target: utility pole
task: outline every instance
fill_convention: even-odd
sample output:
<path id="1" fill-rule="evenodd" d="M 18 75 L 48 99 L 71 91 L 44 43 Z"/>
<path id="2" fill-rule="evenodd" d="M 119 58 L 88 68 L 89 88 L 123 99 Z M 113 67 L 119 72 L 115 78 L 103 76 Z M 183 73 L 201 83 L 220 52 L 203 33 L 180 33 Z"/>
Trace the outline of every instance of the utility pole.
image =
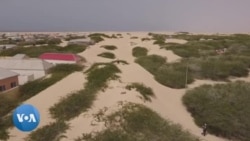
<path id="1" fill-rule="evenodd" d="M 186 73 L 186 77 L 185 88 L 187 88 L 188 82 L 188 68 L 189 70 L 188 63 L 188 58 L 187 60 Z"/>

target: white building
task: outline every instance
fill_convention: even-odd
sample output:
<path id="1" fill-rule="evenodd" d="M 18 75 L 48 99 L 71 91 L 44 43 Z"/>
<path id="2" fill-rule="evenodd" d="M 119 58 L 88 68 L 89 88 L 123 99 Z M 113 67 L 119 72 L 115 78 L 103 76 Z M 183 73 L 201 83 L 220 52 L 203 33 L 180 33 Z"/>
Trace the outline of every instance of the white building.
<path id="1" fill-rule="evenodd" d="M 69 41 L 68 44 L 69 45 L 84 45 L 88 46 L 89 45 L 93 45 L 94 44 L 94 40 L 93 42 L 90 38 L 85 38 L 83 39 L 74 39 Z"/>
<path id="2" fill-rule="evenodd" d="M 34 81 L 32 80 L 38 79 L 43 77 L 47 74 L 49 69 L 53 66 L 52 64 L 47 62 L 43 60 L 37 59 L 17 59 L 9 58 L 7 59 L 0 59 L 0 66 L 5 69 L 7 69 L 14 72 L 19 74 L 18 79 L 19 79 L 19 83 L 20 85 L 24 84 L 29 81 Z"/>

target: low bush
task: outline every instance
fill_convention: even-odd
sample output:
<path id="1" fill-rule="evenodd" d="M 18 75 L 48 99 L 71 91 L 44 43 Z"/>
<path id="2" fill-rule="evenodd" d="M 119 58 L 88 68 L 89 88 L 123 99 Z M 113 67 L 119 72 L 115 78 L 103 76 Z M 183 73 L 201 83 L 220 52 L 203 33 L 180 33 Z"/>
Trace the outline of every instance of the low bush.
<path id="1" fill-rule="evenodd" d="M 60 120 L 69 120 L 77 116 L 81 113 L 84 112 L 91 107 L 94 100 L 95 100 L 95 96 L 92 92 L 84 90 L 79 90 L 81 91 L 75 92 L 73 93 L 68 96 L 61 99 L 59 103 L 57 103 L 50 108 L 50 114 L 51 114 L 53 118 Z"/>
<path id="2" fill-rule="evenodd" d="M 150 41 L 152 39 L 150 38 L 144 37 L 146 38 L 142 38 L 141 41 Z"/>
<path id="3" fill-rule="evenodd" d="M 148 50 L 146 48 L 142 47 L 134 47 L 132 50 L 132 55 L 135 57 L 147 56 Z"/>
<path id="4" fill-rule="evenodd" d="M 166 59 L 160 56 L 154 55 L 148 55 L 150 56 L 140 57 L 137 59 L 136 60 L 137 63 L 154 75 L 155 79 L 155 80 L 164 85 L 173 88 L 185 88 L 187 83 L 188 84 L 193 83 L 194 79 L 193 73 L 190 68 L 187 68 L 187 63 L 184 61 L 183 61 L 176 63 L 166 63 Z M 188 70 L 188 74 L 187 72 Z"/>
<path id="5" fill-rule="evenodd" d="M 59 139 L 66 137 L 62 135 L 68 128 L 69 130 L 69 124 L 68 126 L 65 122 L 59 121 L 57 121 L 53 123 L 48 124 L 50 125 L 43 126 L 43 127 L 36 130 L 30 134 L 28 136 L 25 140 L 28 141 L 50 141 L 61 140 Z"/>
<path id="6" fill-rule="evenodd" d="M 76 139 L 75 141 L 114 141 L 112 140 L 119 141 L 150 141 L 154 140 L 175 141 L 198 141 L 200 140 L 189 133 L 183 130 L 179 125 L 173 124 L 159 116 L 159 115 L 150 109 L 142 105 L 129 103 L 125 105 L 118 111 L 112 114 L 108 115 L 104 117 L 102 122 L 105 122 L 106 128 L 105 130 L 90 134 L 83 134 L 83 136 Z"/>
<path id="7" fill-rule="evenodd" d="M 65 77 L 71 73 L 75 71 L 80 71 L 83 69 L 80 66 L 72 64 L 62 64 L 54 67 L 50 69 L 51 76 L 50 78 L 44 79 L 40 79 L 33 81 L 27 83 L 21 86 L 19 90 L 20 96 L 18 99 L 19 100 L 9 100 L 5 98 L 0 98 L 0 104 L 1 108 L 0 113 L 0 122 L 2 119 L 4 126 L 0 126 L 0 139 L 3 139 L 8 138 L 7 129 L 8 128 L 12 126 L 13 126 L 12 121 L 11 124 L 7 124 L 9 120 L 8 118 L 3 118 L 3 117 L 17 107 L 19 104 L 20 103 L 34 96 L 40 92 L 44 90 L 50 86 L 54 84 Z"/>
<path id="8" fill-rule="evenodd" d="M 8 140 L 9 138 L 9 132 L 7 131 L 8 129 L 9 128 L 13 126 L 12 120 L 12 116 L 8 115 L 10 116 L 0 117 L 0 140 Z"/>
<path id="9" fill-rule="evenodd" d="M 155 96 L 153 90 L 149 87 L 145 86 L 144 84 L 138 83 L 134 83 L 127 85 L 125 88 L 129 90 L 134 89 L 139 92 L 142 96 L 144 100 L 149 101 L 151 101 L 151 97 L 154 97 Z"/>
<path id="10" fill-rule="evenodd" d="M 107 83 L 108 81 L 113 79 L 117 79 L 119 77 L 115 74 L 121 72 L 115 65 L 110 63 L 106 63 L 106 64 L 97 65 L 93 65 L 93 67 L 88 71 L 87 72 L 88 76 L 87 77 L 88 83 L 85 84 L 86 88 L 94 90 L 96 89 L 97 91 L 99 90 L 107 87 Z"/>
<path id="11" fill-rule="evenodd" d="M 5 96 L 1 95 L 0 98 L 0 108 L 1 106 L 0 111 L 0 119 L 1 121 L 1 117 L 2 117 L 7 114 L 9 113 L 9 111 L 13 110 L 13 107 L 17 107 L 18 103 L 17 100 L 11 99 L 6 98 Z"/>
<path id="12" fill-rule="evenodd" d="M 111 38 L 111 37 L 105 34 L 99 33 L 95 33 L 88 35 L 89 38 L 95 42 L 98 43 L 105 40 L 103 39 L 105 38 Z"/>
<path id="13" fill-rule="evenodd" d="M 249 75 L 248 74 L 248 64 L 246 64 L 239 59 L 235 58 L 233 60 L 229 60 L 228 57 L 221 57 L 219 58 L 210 58 L 201 62 L 201 75 L 205 78 L 209 78 L 213 80 L 224 80 L 231 76 L 241 77 Z"/>
<path id="14" fill-rule="evenodd" d="M 109 50 L 116 50 L 118 48 L 116 46 L 112 45 L 104 45 L 106 46 L 101 46 L 101 47 L 106 49 Z"/>
<path id="15" fill-rule="evenodd" d="M 250 83 L 239 81 L 235 82 L 226 84 L 217 84 L 213 86 L 211 85 L 204 85 L 193 89 L 186 92 L 185 96 L 183 98 L 183 102 L 187 108 L 189 112 L 191 112 L 194 118 L 197 125 L 202 126 L 202 124 L 207 123 L 208 125 L 208 132 L 231 139 L 232 140 L 249 141 L 250 137 L 249 130 L 250 132 L 250 102 L 249 104 L 250 98 Z"/>
<path id="16" fill-rule="evenodd" d="M 166 63 L 166 58 L 162 57 L 163 56 L 153 55 L 147 55 L 149 56 L 145 56 L 137 58 L 135 61 L 137 63 L 147 70 L 151 73 L 153 74 L 157 71 L 159 67 Z"/>
<path id="17" fill-rule="evenodd" d="M 163 85 L 173 88 L 178 88 L 176 89 L 185 88 L 186 86 L 186 85 L 191 83 L 195 80 L 194 79 L 192 74 L 189 69 L 189 71 L 187 69 L 186 65 L 181 63 L 175 63 L 171 64 L 167 64 L 160 67 L 155 73 L 155 80 L 156 80 Z M 188 74 L 187 71 L 190 72 Z"/>
<path id="18" fill-rule="evenodd" d="M 65 53 L 76 53 L 74 54 L 79 53 L 80 53 L 86 50 L 86 46 L 80 45 L 68 45 L 65 47 L 61 47 L 57 49 L 58 52 Z"/>
<path id="19" fill-rule="evenodd" d="M 98 54 L 98 56 L 111 59 L 115 59 L 115 54 L 114 54 L 110 52 L 104 52 L 100 54 Z"/>
<path id="20" fill-rule="evenodd" d="M 116 79 L 119 77 L 115 74 L 120 72 L 120 70 L 114 65 L 110 63 L 104 63 L 100 64 L 94 64 L 90 69 L 86 71 L 87 75 L 87 82 L 84 89 L 77 92 L 75 92 L 68 96 L 64 98 L 63 98 L 57 103 L 50 108 L 50 112 L 53 118 L 60 120 L 69 120 L 79 115 L 83 112 L 90 108 L 95 98 L 97 92 L 106 88 L 107 86 L 107 82 L 110 80 Z"/>
<path id="21" fill-rule="evenodd" d="M 25 54 L 30 57 L 39 57 L 41 54 L 50 52 L 65 53 L 78 53 L 83 52 L 86 48 L 86 46 L 73 45 L 65 46 L 67 47 L 62 47 L 51 45 L 47 45 L 49 46 L 33 47 L 21 47 L 13 48 L 1 51 L 0 54 L 0 56 L 13 56 L 17 54 Z"/>

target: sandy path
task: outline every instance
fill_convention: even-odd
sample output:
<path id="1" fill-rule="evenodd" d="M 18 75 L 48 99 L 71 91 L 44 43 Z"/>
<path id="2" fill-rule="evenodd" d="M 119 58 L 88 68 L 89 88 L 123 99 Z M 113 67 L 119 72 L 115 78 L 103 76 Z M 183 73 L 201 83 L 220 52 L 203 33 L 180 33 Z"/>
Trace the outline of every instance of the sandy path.
<path id="1" fill-rule="evenodd" d="M 62 41 L 59 45 L 59 46 L 64 47 L 66 47 L 68 45 L 68 41 L 62 40 Z"/>
<path id="2" fill-rule="evenodd" d="M 64 134 L 67 138 L 62 139 L 62 141 L 66 141 L 73 140 L 82 135 L 82 133 L 89 133 L 103 130 L 104 128 L 104 123 L 94 121 L 93 114 L 95 114 L 101 109 L 107 108 L 110 110 L 111 107 L 112 111 L 116 110 L 120 107 L 117 107 L 117 103 L 120 101 L 127 101 L 137 103 L 143 103 L 139 97 L 138 93 L 134 91 L 130 91 L 124 90 L 124 84 L 122 84 L 116 81 L 112 81 L 109 85 L 109 86 L 113 86 L 109 88 L 104 92 L 99 92 L 96 99 L 93 104 L 92 108 L 88 111 L 84 113 L 70 121 L 69 122 L 71 128 Z M 121 92 L 126 92 L 126 94 L 121 94 Z"/>
<path id="3" fill-rule="evenodd" d="M 225 139 L 218 138 L 214 136 L 209 135 L 205 137 L 201 136 L 201 132 L 202 130 L 196 126 L 191 116 L 183 105 L 181 99 L 185 92 L 185 90 L 178 90 L 169 88 L 162 85 L 155 81 L 152 75 L 141 67 L 136 64 L 132 64 L 128 66 L 122 66 L 118 67 L 122 70 L 122 80 L 127 83 L 130 82 L 136 82 L 143 83 L 148 86 L 149 86 L 154 89 L 153 90 L 156 96 L 156 98 L 152 100 L 152 103 L 145 103 L 145 106 L 146 105 L 158 113 L 165 118 L 176 123 L 181 124 L 184 129 L 188 130 L 188 131 L 204 140 L 211 141 L 222 141 Z"/>
<path id="4" fill-rule="evenodd" d="M 61 97 L 64 97 L 71 93 L 71 92 L 82 89 L 85 82 L 85 78 L 83 73 L 81 72 L 76 72 L 71 74 L 55 84 L 41 92 L 40 93 L 24 102 L 26 104 L 31 104 L 33 105 L 39 110 L 40 114 L 40 123 L 38 128 L 46 125 L 49 123 L 55 121 L 51 117 L 49 113 L 49 108 L 59 101 Z M 17 128 L 13 128 L 9 130 L 10 134 L 10 138 L 9 141 L 22 141 L 28 134 L 29 133 L 20 132 Z M 73 81 L 74 83 L 75 84 L 71 85 L 68 84 L 72 84 Z"/>
<path id="5" fill-rule="evenodd" d="M 160 115 L 169 120 L 182 125 L 184 129 L 188 130 L 188 131 L 204 140 L 209 141 L 224 141 L 224 139 L 209 135 L 205 137 L 201 136 L 201 128 L 197 127 L 194 122 L 190 114 L 183 105 L 181 100 L 183 95 L 185 94 L 185 89 L 180 90 L 172 89 L 164 86 L 155 81 L 152 75 L 147 71 L 139 65 L 134 63 L 134 59 L 135 59 L 132 55 L 132 48 L 135 46 L 141 46 L 145 47 L 149 49 L 149 54 L 156 54 L 160 55 L 167 56 L 169 62 L 179 61 L 180 57 L 174 54 L 170 51 L 164 50 L 159 50 L 159 46 L 152 45 L 152 42 L 143 42 L 139 39 L 130 39 L 132 35 L 123 34 L 123 39 L 108 39 L 96 45 L 92 46 L 87 50 L 80 54 L 88 60 L 90 64 L 97 62 L 105 62 L 110 60 L 108 60 L 95 56 L 99 53 L 107 50 L 103 49 L 100 49 L 99 46 L 104 45 L 115 45 L 119 48 L 113 51 L 119 58 L 117 59 L 125 60 L 131 64 L 127 65 L 119 65 L 119 68 L 122 70 L 121 79 L 124 84 L 132 82 L 136 82 L 143 83 L 148 86 L 150 86 L 154 91 L 157 97 L 150 103 L 144 103 L 144 104 L 160 114 Z M 134 101 L 137 103 L 142 103 L 142 101 L 136 98 L 136 94 L 131 95 L 127 94 L 122 96 L 119 94 L 122 89 L 115 87 L 112 89 L 107 91 L 106 94 L 100 94 L 94 104 L 94 109 L 91 110 L 92 112 L 104 107 L 108 107 L 114 105 L 117 101 L 122 100 Z M 67 131 L 66 135 L 71 139 L 75 138 L 83 133 L 88 133 L 92 130 L 100 130 L 101 126 L 96 128 L 90 125 L 91 117 L 89 117 L 81 116 L 71 121 L 72 130 Z M 214 84 L 213 82 L 207 81 L 199 81 L 194 84 L 190 87 L 195 87 L 204 84 Z M 114 86 L 119 85 L 118 82 L 109 86 Z M 145 37 L 147 33 L 139 36 L 141 37 Z M 131 46 L 131 42 L 136 43 Z"/>

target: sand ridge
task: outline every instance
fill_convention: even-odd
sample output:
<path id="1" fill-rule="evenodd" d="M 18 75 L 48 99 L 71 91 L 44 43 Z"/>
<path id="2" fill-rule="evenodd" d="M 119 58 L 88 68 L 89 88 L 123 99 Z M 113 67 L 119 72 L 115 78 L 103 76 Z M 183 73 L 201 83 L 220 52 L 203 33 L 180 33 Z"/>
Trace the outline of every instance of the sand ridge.
<path id="1" fill-rule="evenodd" d="M 176 55 L 171 51 L 168 51 L 163 49 L 159 49 L 159 46 L 153 45 L 153 41 L 148 41 L 142 42 L 140 38 L 147 37 L 147 33 L 138 33 L 135 35 L 122 34 L 123 38 L 117 39 L 108 39 L 93 46 L 90 46 L 85 52 L 78 54 L 86 58 L 89 63 L 92 64 L 96 62 L 110 62 L 110 59 L 104 59 L 96 55 L 107 50 L 100 48 L 100 46 L 105 45 L 115 45 L 119 49 L 112 51 L 119 59 L 127 61 L 130 65 L 118 65 L 119 69 L 123 72 L 120 75 L 120 81 L 115 81 L 109 84 L 112 88 L 98 94 L 97 99 L 94 103 L 93 108 L 90 109 L 89 112 L 85 113 L 69 122 L 72 128 L 66 132 L 67 139 L 62 139 L 65 141 L 74 139 L 78 137 L 83 133 L 89 133 L 92 131 L 98 131 L 104 128 L 103 125 L 91 126 L 91 122 L 93 122 L 93 115 L 91 121 L 91 116 L 85 117 L 84 114 L 91 115 L 91 113 L 95 112 L 102 108 L 114 106 L 117 102 L 122 101 L 126 101 L 144 104 L 158 113 L 166 119 L 171 121 L 182 125 L 184 129 L 199 137 L 203 140 L 210 141 L 223 141 L 226 139 L 219 138 L 212 135 L 208 135 L 204 138 L 201 134 L 202 129 L 196 126 L 189 112 L 188 113 L 181 100 L 185 92 L 185 89 L 178 90 L 169 88 L 162 85 L 155 81 L 153 76 L 147 71 L 143 68 L 134 62 L 134 58 L 132 55 L 132 48 L 136 46 L 140 46 L 145 47 L 149 50 L 149 54 L 156 54 L 166 56 L 169 62 L 173 62 L 177 61 L 181 58 Z M 151 87 L 156 95 L 156 98 L 152 98 L 152 102 L 144 102 L 138 98 L 139 94 L 134 91 L 126 91 L 123 85 L 134 82 L 139 82 Z M 193 86 L 200 86 L 198 85 L 209 83 L 209 81 L 197 81 L 199 82 Z M 137 39 L 130 39 L 134 36 L 141 37 Z M 183 41 L 178 42 L 178 39 L 173 40 L 178 43 L 183 43 Z M 120 93 L 125 91 L 127 93 L 123 95 Z"/>
<path id="2" fill-rule="evenodd" d="M 120 80 L 113 81 L 109 82 L 109 87 L 106 91 L 98 93 L 93 105 L 88 111 L 73 119 L 68 122 L 70 125 L 70 129 L 64 134 L 68 137 L 61 140 L 64 141 L 73 140 L 83 134 L 81 133 L 89 133 L 93 131 L 99 131 L 104 128 L 103 124 L 94 122 L 93 114 L 106 107 L 116 109 L 115 106 L 119 101 L 125 101 L 143 104 L 157 112 L 164 118 L 168 120 L 181 125 L 184 129 L 206 141 L 225 141 L 225 139 L 216 137 L 212 135 L 208 135 L 204 138 L 201 134 L 201 129 L 197 126 L 195 124 L 190 114 L 183 105 L 181 100 L 183 95 L 185 94 L 185 89 L 176 90 L 164 86 L 155 81 L 153 76 L 143 68 L 134 62 L 134 58 L 132 55 L 132 49 L 136 46 L 140 46 L 145 47 L 149 50 L 149 54 L 155 54 L 167 57 L 168 62 L 172 62 L 179 61 L 181 58 L 170 51 L 164 49 L 160 49 L 158 45 L 153 45 L 153 41 L 146 41 L 142 42 L 140 38 L 149 37 L 146 32 L 130 33 L 122 33 L 123 38 L 113 39 L 105 39 L 104 41 L 88 47 L 85 51 L 78 54 L 87 60 L 86 66 L 89 67 L 95 63 L 100 62 L 109 62 L 114 60 L 108 59 L 97 56 L 99 54 L 108 50 L 99 47 L 103 45 L 114 45 L 118 47 L 118 50 L 109 51 L 114 53 L 118 59 L 127 61 L 130 65 L 116 65 L 123 72 L 119 74 Z M 35 105 L 39 110 L 43 120 L 39 127 L 41 127 L 52 121 L 48 109 L 55 103 L 59 101 L 60 97 L 65 96 L 72 91 L 78 90 L 83 88 L 83 84 L 85 81 L 83 73 L 74 73 L 45 90 L 40 93 L 36 96 L 26 101 L 25 103 L 29 103 Z M 145 102 L 139 98 L 138 92 L 134 91 L 129 91 L 125 89 L 125 85 L 133 82 L 137 82 L 142 83 L 152 88 L 156 96 L 155 98 L 152 98 L 152 102 Z M 12 128 L 9 133 L 16 136 L 10 138 L 11 141 L 22 140 L 27 134 L 22 133 Z M 193 86 L 193 87 L 208 83 L 208 81 L 198 81 Z M 173 39 L 171 42 L 180 43 L 186 43 L 182 40 Z M 139 37 L 138 39 L 130 39 L 134 36 Z M 108 35 L 117 34 L 111 31 Z M 75 82 L 74 85 L 69 85 L 70 82 Z M 125 91 L 125 95 L 121 93 Z M 131 44 L 132 41 L 135 44 Z M 43 103 L 40 101 L 46 101 Z"/>

